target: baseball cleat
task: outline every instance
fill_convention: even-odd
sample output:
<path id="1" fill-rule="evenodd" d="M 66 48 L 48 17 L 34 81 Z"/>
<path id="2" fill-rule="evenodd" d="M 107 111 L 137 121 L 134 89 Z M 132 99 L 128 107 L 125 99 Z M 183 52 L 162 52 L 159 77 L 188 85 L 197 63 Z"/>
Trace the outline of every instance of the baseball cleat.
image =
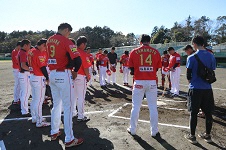
<path id="1" fill-rule="evenodd" d="M 25 114 L 22 114 L 23 117 L 31 117 L 31 114 L 29 113 Z"/>
<path id="2" fill-rule="evenodd" d="M 13 102 L 13 105 L 20 105 L 21 102 L 19 101 L 15 102 Z"/>
<path id="3" fill-rule="evenodd" d="M 135 136 L 137 134 L 132 132 L 131 132 L 129 127 L 128 129 L 127 127 L 127 131 L 130 135 Z"/>
<path id="4" fill-rule="evenodd" d="M 65 147 L 71 147 L 76 146 L 82 144 L 84 140 L 81 138 L 76 139 L 75 137 L 75 139 L 69 142 L 67 142 L 65 143 Z"/>
<path id="5" fill-rule="evenodd" d="M 198 134 L 199 137 L 203 139 L 205 140 L 203 141 L 207 141 L 205 142 L 209 143 L 213 142 L 210 135 L 205 133 L 200 133 L 202 134 Z"/>
<path id="6" fill-rule="evenodd" d="M 61 134 L 61 131 L 58 132 L 58 133 L 51 135 L 51 141 L 53 141 L 57 139 Z"/>
<path id="7" fill-rule="evenodd" d="M 32 119 L 32 124 L 34 124 L 38 121 L 36 119 Z M 46 120 L 46 118 L 42 118 L 42 122 L 45 122 Z"/>
<path id="8" fill-rule="evenodd" d="M 90 120 L 88 117 L 84 116 L 85 117 L 81 119 L 77 119 L 78 122 L 85 122 Z"/>
<path id="9" fill-rule="evenodd" d="M 36 124 L 36 127 L 39 128 L 46 127 L 50 126 L 50 123 L 48 122 L 43 122 L 39 124 Z"/>
<path id="10" fill-rule="evenodd" d="M 194 144 L 198 143 L 196 140 L 196 139 L 195 135 L 187 134 L 184 136 L 190 143 Z"/>

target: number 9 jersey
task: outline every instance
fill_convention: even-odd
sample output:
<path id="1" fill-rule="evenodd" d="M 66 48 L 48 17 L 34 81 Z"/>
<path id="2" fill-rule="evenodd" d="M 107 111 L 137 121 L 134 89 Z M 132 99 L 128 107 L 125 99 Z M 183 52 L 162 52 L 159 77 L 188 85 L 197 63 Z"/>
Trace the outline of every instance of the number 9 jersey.
<path id="1" fill-rule="evenodd" d="M 161 68 L 162 64 L 161 63 L 161 58 L 160 54 L 157 50 L 153 48 L 148 45 L 143 45 L 133 50 L 132 51 L 129 56 L 129 67 L 132 68 L 133 66 L 134 70 L 134 80 L 156 80 L 156 73 L 158 68 Z"/>

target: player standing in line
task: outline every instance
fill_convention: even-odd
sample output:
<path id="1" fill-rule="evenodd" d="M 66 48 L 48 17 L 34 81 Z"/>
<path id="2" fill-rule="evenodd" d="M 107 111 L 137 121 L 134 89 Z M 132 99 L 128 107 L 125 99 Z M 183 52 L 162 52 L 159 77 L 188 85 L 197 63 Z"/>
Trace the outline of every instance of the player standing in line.
<path id="1" fill-rule="evenodd" d="M 94 59 L 92 53 L 91 55 L 91 51 L 90 47 L 87 47 L 86 50 L 86 52 L 92 65 L 89 67 L 90 81 L 88 82 L 90 87 L 91 85 L 92 87 L 92 80 L 96 78 L 96 74 L 95 76 L 96 72 L 94 68 Z"/>
<path id="2" fill-rule="evenodd" d="M 129 67 L 129 51 L 125 51 L 123 55 L 121 56 L 120 61 L 120 72 L 123 73 L 123 80 L 124 86 L 128 86 L 128 82 L 129 70 L 130 72 Z"/>
<path id="3" fill-rule="evenodd" d="M 197 135 L 207 142 L 212 142 L 210 133 L 211 133 L 213 121 L 212 115 L 214 108 L 214 100 L 212 88 L 211 84 L 203 80 L 197 73 L 198 65 L 199 65 L 197 60 L 196 60 L 195 56 L 197 56 L 204 65 L 213 70 L 217 69 L 216 68 L 216 61 L 213 55 L 211 54 L 203 47 L 205 42 L 204 43 L 204 38 L 201 36 L 197 35 L 192 39 L 192 43 L 195 50 L 197 50 L 194 54 L 189 56 L 187 59 L 186 67 L 187 69 L 186 76 L 187 74 L 187 79 L 189 83 L 188 102 L 188 109 L 190 112 L 190 133 L 184 136 L 188 141 L 194 144 L 197 143 L 195 134 L 196 130 L 197 122 L 197 115 L 199 111 L 200 107 L 205 114 L 206 118 L 206 131 L 203 133 Z"/>
<path id="4" fill-rule="evenodd" d="M 63 23 L 58 26 L 58 32 L 54 35 L 49 38 L 47 42 L 47 50 L 49 58 L 48 60 L 50 72 L 49 79 L 50 77 L 50 85 L 52 93 L 53 103 L 53 107 L 51 117 L 51 140 L 56 140 L 58 136 L 62 133 L 59 131 L 61 119 L 62 102 L 63 102 L 64 114 L 64 120 L 65 142 L 65 147 L 70 147 L 78 145 L 83 143 L 83 138 L 75 138 L 73 133 L 72 126 L 73 125 L 72 120 L 72 116 L 75 98 L 74 89 L 74 85 L 73 80 L 77 77 L 77 73 L 81 65 L 81 60 L 80 55 L 75 45 L 68 38 L 72 30 L 71 25 L 67 23 Z M 67 67 L 70 61 L 74 68 L 74 70 L 71 70 Z M 68 57 L 69 54 L 70 60 Z"/>
<path id="5" fill-rule="evenodd" d="M 77 121 L 81 122 L 84 121 L 89 121 L 90 119 L 84 115 L 85 111 L 84 110 L 85 100 L 85 96 L 87 88 L 87 81 L 88 83 L 90 79 L 89 68 L 92 65 L 90 61 L 89 57 L 85 51 L 84 51 L 86 47 L 87 42 L 87 38 L 84 36 L 79 36 L 76 42 L 77 44 L 77 50 L 80 54 L 80 56 L 82 60 L 82 64 L 78 72 L 77 78 L 74 80 L 75 90 L 75 101 L 77 102 L 78 116 Z M 76 112 L 76 104 L 75 102 L 74 107 L 73 113 L 75 116 Z"/>
<path id="6" fill-rule="evenodd" d="M 15 105 L 20 104 L 20 93 L 19 78 L 19 68 L 20 68 L 18 60 L 18 55 L 19 51 L 21 48 L 20 43 L 21 45 L 21 41 L 19 41 L 18 43 L 17 41 L 16 48 L 12 51 L 11 55 L 12 59 L 12 64 L 14 79 L 14 99 L 13 104 Z"/>
<path id="7" fill-rule="evenodd" d="M 28 100 L 31 93 L 30 78 L 30 74 L 29 69 L 28 60 L 27 56 L 31 46 L 31 42 L 29 40 L 25 39 L 21 41 L 21 48 L 18 54 L 18 60 L 20 67 L 19 78 L 20 92 L 21 110 L 22 116 L 29 117 L 31 116 L 28 110 Z"/>
<path id="8" fill-rule="evenodd" d="M 45 96 L 46 84 L 49 84 L 49 77 L 46 68 L 47 62 L 46 64 L 47 57 L 45 53 L 46 48 L 46 44 L 47 40 L 46 39 L 42 39 L 37 42 L 37 46 L 35 47 L 29 52 L 28 57 L 29 66 L 33 73 L 32 72 L 30 80 L 32 92 L 31 112 L 32 118 L 32 123 L 36 123 L 36 127 L 45 127 L 50 126 L 50 123 L 43 121 L 45 120 L 42 116 L 42 106 Z"/>
<path id="9" fill-rule="evenodd" d="M 180 59 L 180 54 L 176 53 L 173 47 L 169 47 L 168 50 L 168 51 L 170 55 L 169 62 L 169 66 L 165 68 L 164 72 L 165 71 L 166 72 L 170 71 L 170 78 L 171 84 L 171 88 L 170 93 L 171 91 L 171 97 L 174 98 L 174 97 L 179 95 L 179 85 L 181 70 L 180 66 L 180 62 L 181 58 Z"/>
<path id="10" fill-rule="evenodd" d="M 161 57 L 162 67 L 161 71 L 162 79 L 162 88 L 165 89 L 165 76 L 166 76 L 168 81 L 169 87 L 170 90 L 171 88 L 171 84 L 170 79 L 169 72 L 164 71 L 167 66 L 168 68 L 169 63 L 169 59 L 170 57 L 166 49 L 165 51 L 164 49 L 163 54 Z"/>
<path id="11" fill-rule="evenodd" d="M 144 33 L 141 37 L 141 41 L 140 42 L 141 46 L 133 50 L 132 51 L 129 56 L 129 66 L 131 70 L 131 75 L 134 75 L 134 83 L 132 93 L 132 107 L 130 119 L 130 127 L 126 129 L 131 135 L 135 135 L 136 133 L 138 120 L 139 118 L 139 114 L 140 108 L 142 104 L 142 100 L 145 94 L 147 99 L 150 116 L 150 126 L 151 136 L 153 137 L 160 136 L 158 129 L 158 121 L 157 100 L 157 90 L 156 77 L 156 73 L 159 68 L 161 68 L 161 57 L 158 51 L 158 50 L 155 49 L 149 46 L 150 42 L 150 36 L 145 34 Z"/>
<path id="12" fill-rule="evenodd" d="M 109 68 L 108 63 L 109 65 L 109 60 L 107 56 L 108 52 L 107 50 L 104 50 L 104 53 L 100 55 L 99 56 L 97 62 L 98 62 L 97 67 L 98 69 L 99 67 L 99 76 L 100 86 L 103 88 L 107 87 L 106 86 L 105 77 L 106 79 L 106 74 L 107 70 L 110 71 Z"/>
<path id="13" fill-rule="evenodd" d="M 107 76 L 107 82 L 110 83 L 111 82 L 110 78 L 112 77 L 112 82 L 114 86 L 116 83 L 116 73 L 117 59 L 117 54 L 115 52 L 115 47 L 112 47 L 111 50 L 112 51 L 108 53 L 107 56 L 109 59 L 110 64 L 108 65 L 110 65 L 110 69 L 112 72 L 111 76 Z"/>
<path id="14" fill-rule="evenodd" d="M 99 62 L 98 59 L 99 61 L 99 56 L 102 55 L 103 51 L 102 53 L 102 48 L 99 48 L 97 53 L 95 55 L 96 65 L 99 75 L 100 73 L 98 65 L 99 67 Z"/>

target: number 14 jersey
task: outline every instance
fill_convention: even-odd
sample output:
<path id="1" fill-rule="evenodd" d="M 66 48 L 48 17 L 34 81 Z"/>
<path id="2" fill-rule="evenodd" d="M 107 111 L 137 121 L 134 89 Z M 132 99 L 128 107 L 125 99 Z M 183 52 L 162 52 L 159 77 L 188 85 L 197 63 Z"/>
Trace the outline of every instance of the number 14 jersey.
<path id="1" fill-rule="evenodd" d="M 143 45 L 133 50 L 132 51 L 129 56 L 129 67 L 133 67 L 134 69 L 134 80 L 156 80 L 156 73 L 158 68 L 161 68 L 161 58 L 160 54 L 157 50 L 153 48 L 148 45 Z"/>

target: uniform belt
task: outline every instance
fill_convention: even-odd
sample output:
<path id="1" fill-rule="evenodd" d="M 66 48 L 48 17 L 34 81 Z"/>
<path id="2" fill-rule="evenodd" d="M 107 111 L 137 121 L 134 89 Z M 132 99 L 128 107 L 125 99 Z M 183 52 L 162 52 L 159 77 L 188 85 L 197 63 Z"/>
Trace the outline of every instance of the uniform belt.
<path id="1" fill-rule="evenodd" d="M 68 69 L 56 69 L 56 72 L 66 72 L 64 71 Z"/>

